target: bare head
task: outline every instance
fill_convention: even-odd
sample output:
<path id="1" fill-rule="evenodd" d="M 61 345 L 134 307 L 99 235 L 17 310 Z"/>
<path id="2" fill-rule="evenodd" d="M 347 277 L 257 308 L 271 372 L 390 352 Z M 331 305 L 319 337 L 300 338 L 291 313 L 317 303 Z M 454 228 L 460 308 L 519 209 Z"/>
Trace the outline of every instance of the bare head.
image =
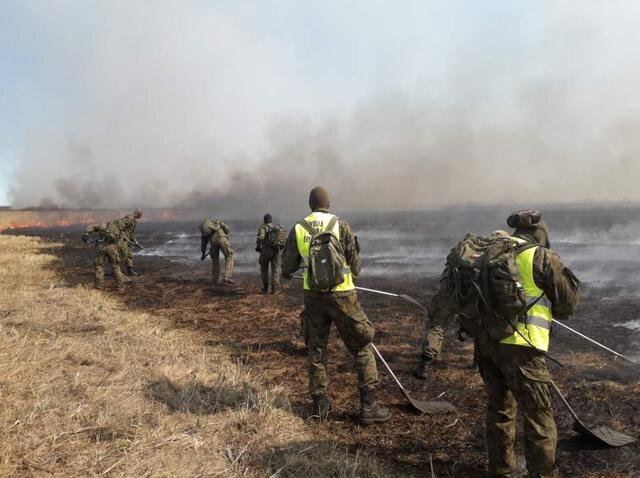
<path id="1" fill-rule="evenodd" d="M 263 220 L 264 224 L 268 224 L 272 222 L 272 215 L 268 213 L 263 216 Z"/>
<path id="2" fill-rule="evenodd" d="M 133 212 L 132 214 L 134 218 L 139 219 L 143 216 L 143 210 L 138 208 L 136 208 Z"/>

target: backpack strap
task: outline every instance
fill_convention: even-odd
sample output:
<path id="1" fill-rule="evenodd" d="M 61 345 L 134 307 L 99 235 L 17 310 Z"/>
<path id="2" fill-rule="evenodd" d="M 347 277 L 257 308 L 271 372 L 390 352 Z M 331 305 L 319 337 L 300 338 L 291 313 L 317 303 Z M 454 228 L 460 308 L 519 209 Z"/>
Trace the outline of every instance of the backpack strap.
<path id="1" fill-rule="evenodd" d="M 300 221 L 299 220 L 299 224 L 312 236 L 316 234 L 317 232 L 311 225 L 309 222 L 304 219 Z"/>
<path id="2" fill-rule="evenodd" d="M 339 218 L 337 217 L 339 216 L 334 215 L 329 222 L 325 230 L 325 232 L 332 232 Z M 339 235 L 338 233 L 338 237 L 339 239 Z"/>

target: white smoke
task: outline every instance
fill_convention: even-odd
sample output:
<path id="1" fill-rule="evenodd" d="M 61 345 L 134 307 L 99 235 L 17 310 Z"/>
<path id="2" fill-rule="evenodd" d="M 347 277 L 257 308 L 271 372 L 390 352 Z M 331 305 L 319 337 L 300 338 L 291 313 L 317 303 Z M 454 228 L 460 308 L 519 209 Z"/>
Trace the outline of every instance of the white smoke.
<path id="1" fill-rule="evenodd" d="M 542 2 L 524 5 L 502 2 L 372 2 L 360 4 L 272 2 L 250 4 L 186 2 L 26 2 L 13 7 L 16 42 L 27 42 L 37 67 L 23 93 L 39 103 L 22 149 L 11 193 L 14 206 L 29 206 L 46 202 L 75 207 L 169 206 L 183 204 L 244 213 L 260 206 L 290 210 L 317 182 L 326 185 L 343 208 L 414 208 L 439 203 L 518 201 L 640 200 L 637 179 L 640 175 L 640 96 L 634 93 L 640 79 L 635 36 L 640 6 L 629 2 L 580 2 Z"/>

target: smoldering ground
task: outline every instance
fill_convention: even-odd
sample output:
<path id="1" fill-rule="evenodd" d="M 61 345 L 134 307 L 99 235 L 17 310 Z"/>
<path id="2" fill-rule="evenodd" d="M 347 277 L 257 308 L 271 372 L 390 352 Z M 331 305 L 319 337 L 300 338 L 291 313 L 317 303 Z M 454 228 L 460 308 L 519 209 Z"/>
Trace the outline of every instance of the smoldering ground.
<path id="1" fill-rule="evenodd" d="M 291 4 L 237 5 L 157 2 L 152 10 L 137 2 L 94 4 L 91 11 L 72 2 L 45 6 L 29 3 L 10 6 L 14 22 L 8 24 L 9 52 L 18 53 L 21 42 L 29 44 L 33 64 L 15 98 L 26 99 L 19 119 L 29 127 L 16 148 L 18 164 L 12 180 L 11 199 L 15 206 L 53 204 L 68 207 L 190 206 L 238 218 L 265 208 L 294 213 L 302 209 L 309 188 L 320 183 L 329 188 L 341 209 L 401 209 L 460 202 L 561 201 L 640 199 L 635 180 L 640 170 L 636 132 L 640 122 L 640 99 L 633 93 L 640 76 L 631 41 L 637 7 L 626 3 L 607 5 L 584 3 L 578 12 L 570 2 L 545 2 L 525 7 L 497 1 L 481 6 L 469 2 L 345 5 L 310 3 L 302 7 Z"/>

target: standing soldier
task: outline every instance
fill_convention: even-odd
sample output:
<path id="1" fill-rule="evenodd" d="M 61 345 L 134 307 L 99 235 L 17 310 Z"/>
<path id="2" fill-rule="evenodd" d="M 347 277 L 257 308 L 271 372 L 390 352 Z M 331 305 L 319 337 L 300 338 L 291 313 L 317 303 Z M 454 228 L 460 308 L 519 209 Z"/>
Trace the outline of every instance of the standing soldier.
<path id="1" fill-rule="evenodd" d="M 201 233 L 201 260 L 205 260 L 207 253 L 207 247 L 210 243 L 210 248 L 209 252 L 212 262 L 212 277 L 214 284 L 223 285 L 224 283 L 235 284 L 232 279 L 233 267 L 233 257 L 234 253 L 227 236 L 230 230 L 225 223 L 218 219 L 213 220 L 205 219 L 199 228 Z M 225 265 L 222 277 L 220 277 L 219 255 L 221 251 L 225 258 Z"/>
<path id="2" fill-rule="evenodd" d="M 507 224 L 515 229 L 512 236 L 520 251 L 516 257 L 516 265 L 528 308 L 524 316 L 516 322 L 513 334 L 497 342 L 481 331 L 476 341 L 479 368 L 488 393 L 487 432 L 489 471 L 493 476 L 514 476 L 518 472 L 514 450 L 516 434 L 516 413 L 518 404 L 524 415 L 524 431 L 526 464 L 528 476 L 544 478 L 557 476 L 555 457 L 557 441 L 557 432 L 553 414 L 549 384 L 551 379 L 544 357 L 549 347 L 551 319 L 566 320 L 573 314 L 579 300 L 580 283 L 574 275 L 550 249 L 548 230 L 540 212 L 531 209 L 518 211 L 507 218 Z"/>
<path id="3" fill-rule="evenodd" d="M 135 209 L 132 214 L 129 214 L 117 221 L 122 232 L 122 237 L 120 247 L 121 260 L 125 263 L 128 275 L 137 275 L 133 267 L 133 259 L 132 246 L 137 243 L 135 236 L 135 229 L 138 221 L 143 215 L 143 211 L 140 209 Z"/>
<path id="4" fill-rule="evenodd" d="M 125 279 L 121 271 L 120 266 L 119 242 L 121 241 L 121 232 L 119 226 L 114 222 L 106 224 L 96 224 L 87 226 L 82 236 L 83 242 L 88 243 L 91 234 L 95 233 L 99 234 L 96 244 L 97 251 L 94 263 L 95 267 L 95 289 L 101 289 L 104 287 L 104 263 L 106 259 L 112 270 L 115 282 L 119 291 L 123 291 Z"/>
<path id="5" fill-rule="evenodd" d="M 285 244 L 287 235 L 286 231 L 279 225 L 272 224 L 272 215 L 268 213 L 263 216 L 263 223 L 258 229 L 256 245 L 256 252 L 260 252 L 259 262 L 263 287 L 261 292 L 266 294 L 269 290 L 269 267 L 271 267 L 271 293 L 275 294 L 276 290 L 280 283 L 280 267 L 282 250 Z"/>
<path id="6" fill-rule="evenodd" d="M 376 404 L 375 389 L 378 384 L 377 368 L 371 345 L 374 334 L 374 327 L 368 319 L 360 305 L 354 283 L 360 272 L 360 260 L 357 241 L 348 222 L 330 213 L 329 194 L 323 187 L 315 187 L 310 192 L 309 203 L 312 213 L 290 230 L 283 255 L 283 277 L 288 278 L 301 267 L 303 271 L 303 279 L 306 333 L 308 342 L 309 389 L 313 402 L 313 413 L 322 420 L 326 419 L 331 409 L 331 403 L 326 394 L 328 381 L 327 374 L 327 348 L 331 324 L 335 323 L 342 340 L 355 359 L 361 405 L 359 419 L 363 425 L 387 421 L 391 415 L 389 410 Z"/>

